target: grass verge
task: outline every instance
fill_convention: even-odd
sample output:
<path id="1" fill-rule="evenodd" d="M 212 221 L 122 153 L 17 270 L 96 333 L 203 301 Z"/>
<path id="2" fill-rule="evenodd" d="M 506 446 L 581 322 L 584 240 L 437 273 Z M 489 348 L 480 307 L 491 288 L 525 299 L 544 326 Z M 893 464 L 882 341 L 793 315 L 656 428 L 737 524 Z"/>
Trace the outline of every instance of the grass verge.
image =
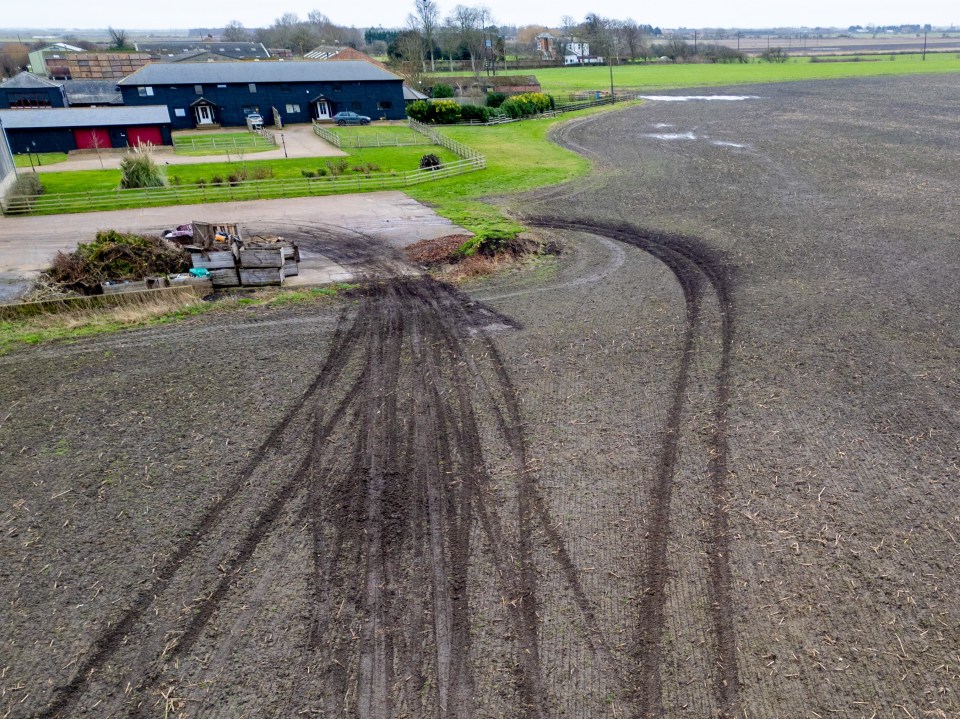
<path id="1" fill-rule="evenodd" d="M 67 153 L 52 152 L 54 153 L 44 153 L 18 154 L 14 155 L 14 161 L 16 167 L 46 166 L 60 163 L 67 160 Z"/>
<path id="2" fill-rule="evenodd" d="M 227 312 L 252 307 L 281 307 L 331 298 L 346 290 L 354 289 L 357 285 L 339 284 L 333 286 L 292 290 L 280 288 L 260 290 L 252 296 L 231 295 L 214 301 L 163 297 L 140 298 L 120 306 L 104 309 L 64 312 L 34 316 L 26 319 L 0 321 L 0 356 L 21 347 L 55 341 L 71 341 L 95 335 L 145 327 L 162 325 L 213 312 Z"/>
<path id="3" fill-rule="evenodd" d="M 335 163 L 342 158 L 308 158 L 261 160 L 239 160 L 233 152 L 234 161 L 165 166 L 164 170 L 169 183 L 178 177 L 180 184 L 194 184 L 201 179 L 209 183 L 214 176 L 225 178 L 243 168 L 252 174 L 258 168 L 270 169 L 273 178 L 302 178 L 302 171 L 315 172 L 320 169 L 327 170 L 327 162 Z M 351 167 L 372 163 L 377 164 L 382 172 L 414 170 L 418 168 L 420 157 L 427 152 L 435 153 L 444 161 L 454 161 L 458 159 L 454 153 L 436 146 L 357 148 L 345 149 L 347 162 Z M 94 192 L 115 190 L 120 183 L 120 170 L 88 170 L 84 171 L 41 173 L 40 178 L 46 193 Z"/>
<path id="4" fill-rule="evenodd" d="M 426 184 L 405 190 L 413 198 L 430 205 L 440 214 L 484 239 L 512 238 L 525 228 L 504 216 L 501 210 L 483 199 L 498 195 L 508 195 L 566 182 L 587 174 L 591 166 L 590 161 L 549 141 L 547 135 L 553 125 L 583 116 L 608 112 L 636 103 L 630 103 L 573 112 L 554 119 L 536 119 L 501 125 L 441 127 L 440 132 L 484 154 L 487 160 L 487 170 L 451 178 L 440 182 Z"/>

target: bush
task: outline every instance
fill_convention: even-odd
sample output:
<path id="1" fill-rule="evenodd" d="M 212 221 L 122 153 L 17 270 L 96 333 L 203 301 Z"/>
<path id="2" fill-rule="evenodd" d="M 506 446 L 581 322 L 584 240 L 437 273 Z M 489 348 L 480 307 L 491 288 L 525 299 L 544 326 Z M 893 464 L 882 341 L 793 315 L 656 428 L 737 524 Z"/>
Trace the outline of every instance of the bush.
<path id="1" fill-rule="evenodd" d="M 459 122 L 462 115 L 460 105 L 451 100 L 441 100 L 430 104 L 429 122 L 440 124 L 453 124 Z"/>
<path id="2" fill-rule="evenodd" d="M 554 107 L 554 101 L 553 97 L 544 93 L 525 93 L 507 98 L 499 108 L 512 118 L 519 118 L 547 111 Z"/>
<path id="3" fill-rule="evenodd" d="M 328 169 L 329 168 L 323 167 L 317 169 L 316 174 L 318 177 L 322 177 L 327 175 L 328 173 Z"/>
<path id="4" fill-rule="evenodd" d="M 218 175 L 214 175 L 211 179 L 210 184 L 218 186 L 224 184 L 224 179 Z"/>
<path id="5" fill-rule="evenodd" d="M 433 170 L 439 169 L 442 165 L 440 158 L 436 155 L 431 153 L 422 156 L 419 163 L 420 169 Z"/>
<path id="6" fill-rule="evenodd" d="M 15 202 L 28 201 L 17 212 L 29 212 L 32 205 L 32 199 L 44 193 L 44 189 L 37 175 L 33 173 L 28 174 L 24 173 L 19 176 L 8 191 L 6 197 L 7 202 Z M 14 213 L 15 211 L 11 209 L 8 213 Z"/>
<path id="7" fill-rule="evenodd" d="M 420 100 L 412 103 L 407 107 L 407 115 L 412 119 L 422 123 L 426 123 L 429 121 L 430 107 L 430 103 L 424 100 Z"/>
<path id="8" fill-rule="evenodd" d="M 440 100 L 436 102 L 416 101 L 407 107 L 407 113 L 410 118 L 423 123 L 444 124 L 453 124 L 461 120 L 461 108 L 457 103 L 451 100 Z"/>
<path id="9" fill-rule="evenodd" d="M 431 96 L 434 98 L 452 98 L 454 95 L 454 91 L 451 86 L 444 84 L 436 84 L 431 90 Z"/>
<path id="10" fill-rule="evenodd" d="M 313 178 L 317 176 L 315 172 L 309 170 L 301 169 L 301 175 L 306 178 Z"/>
<path id="11" fill-rule="evenodd" d="M 331 175 L 336 176 L 341 175 L 349 168 L 349 163 L 345 158 L 341 158 L 334 161 L 327 161 L 326 164 Z"/>
<path id="12" fill-rule="evenodd" d="M 773 47 L 766 50 L 759 56 L 761 60 L 773 63 L 786 63 L 789 57 L 788 53 L 780 47 Z"/>
<path id="13" fill-rule="evenodd" d="M 108 230 L 98 232 L 93 242 L 79 244 L 76 251 L 69 253 L 60 252 L 54 257 L 53 265 L 48 273 L 52 280 L 69 288 L 89 294 L 99 291 L 99 285 L 107 279 L 139 280 L 152 275 L 185 272 L 190 264 L 188 253 L 172 248 L 157 237 L 151 237 Z"/>
<path id="14" fill-rule="evenodd" d="M 487 108 L 499 108 L 507 98 L 506 93 L 490 91 L 487 95 Z"/>
<path id="15" fill-rule="evenodd" d="M 159 187 L 163 187 L 165 182 L 161 171 L 153 161 L 148 149 L 142 145 L 138 145 L 132 152 L 124 156 L 120 163 L 121 177 L 120 188 L 125 189 Z"/>
<path id="16" fill-rule="evenodd" d="M 273 177 L 273 168 L 266 166 L 257 166 L 252 171 L 252 178 L 255 180 L 260 180 L 269 178 Z"/>
<path id="17" fill-rule="evenodd" d="M 485 107 L 473 105 L 465 105 L 461 107 L 461 117 L 463 121 L 472 121 L 487 122 L 490 117 L 490 110 Z"/>

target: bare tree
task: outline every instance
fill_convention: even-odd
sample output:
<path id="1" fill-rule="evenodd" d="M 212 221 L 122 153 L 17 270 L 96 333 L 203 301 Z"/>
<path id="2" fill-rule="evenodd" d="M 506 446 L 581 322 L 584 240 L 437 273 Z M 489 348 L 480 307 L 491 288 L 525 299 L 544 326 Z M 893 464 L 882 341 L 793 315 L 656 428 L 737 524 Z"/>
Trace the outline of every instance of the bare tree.
<path id="1" fill-rule="evenodd" d="M 485 31 L 487 26 L 491 21 L 491 15 L 489 10 L 484 6 L 472 7 L 457 5 L 447 21 L 459 32 L 460 43 L 468 52 L 473 73 L 478 77 L 483 68 L 483 59 L 485 55 Z"/>
<path id="2" fill-rule="evenodd" d="M 227 23 L 222 34 L 222 39 L 226 41 L 235 42 L 241 42 L 250 40 L 250 34 L 245 28 L 243 24 L 235 20 L 233 20 Z"/>
<path id="3" fill-rule="evenodd" d="M 108 27 L 108 32 L 111 38 L 113 49 L 120 50 L 124 50 L 129 48 L 127 31 L 120 29 L 115 29 L 112 27 Z"/>
<path id="4" fill-rule="evenodd" d="M 415 12 L 408 17 L 411 25 L 418 28 L 422 34 L 430 57 L 431 72 L 435 72 L 435 59 L 434 55 L 435 41 L 435 34 L 440 15 L 439 8 L 435 0 L 414 0 L 414 6 Z"/>

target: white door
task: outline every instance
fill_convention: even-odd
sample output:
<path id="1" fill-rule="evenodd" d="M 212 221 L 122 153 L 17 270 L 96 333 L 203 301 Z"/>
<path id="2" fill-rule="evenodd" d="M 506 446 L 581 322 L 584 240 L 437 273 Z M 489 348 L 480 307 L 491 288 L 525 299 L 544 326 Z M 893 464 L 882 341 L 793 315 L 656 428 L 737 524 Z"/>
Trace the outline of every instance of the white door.
<path id="1" fill-rule="evenodd" d="M 214 120 L 213 115 L 213 111 L 211 107 L 207 105 L 199 105 L 195 108 L 196 120 L 198 125 L 206 125 L 213 124 Z"/>
<path id="2" fill-rule="evenodd" d="M 321 120 L 330 118 L 330 112 L 329 103 L 325 100 L 318 100 L 316 103 L 317 119 Z"/>

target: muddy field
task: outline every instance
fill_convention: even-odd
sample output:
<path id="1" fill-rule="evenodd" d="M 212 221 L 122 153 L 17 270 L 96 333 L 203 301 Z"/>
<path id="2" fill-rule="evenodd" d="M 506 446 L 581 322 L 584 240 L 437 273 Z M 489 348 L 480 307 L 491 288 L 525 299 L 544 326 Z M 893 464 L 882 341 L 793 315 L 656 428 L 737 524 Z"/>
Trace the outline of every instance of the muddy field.
<path id="1" fill-rule="evenodd" d="M 745 717 L 960 717 L 960 322 L 960 206 L 960 100 L 955 77 L 766 86 L 743 101 L 658 102 L 562 127 L 556 139 L 594 158 L 598 171 L 584 182 L 518 199 L 515 212 L 565 246 L 562 256 L 458 289 L 410 274 L 393 252 L 362 236 L 317 226 L 284 227 L 284 234 L 368 272 L 370 281 L 348 297 L 308 307 L 241 312 L 0 357 L 1 716 L 20 717 Z"/>

